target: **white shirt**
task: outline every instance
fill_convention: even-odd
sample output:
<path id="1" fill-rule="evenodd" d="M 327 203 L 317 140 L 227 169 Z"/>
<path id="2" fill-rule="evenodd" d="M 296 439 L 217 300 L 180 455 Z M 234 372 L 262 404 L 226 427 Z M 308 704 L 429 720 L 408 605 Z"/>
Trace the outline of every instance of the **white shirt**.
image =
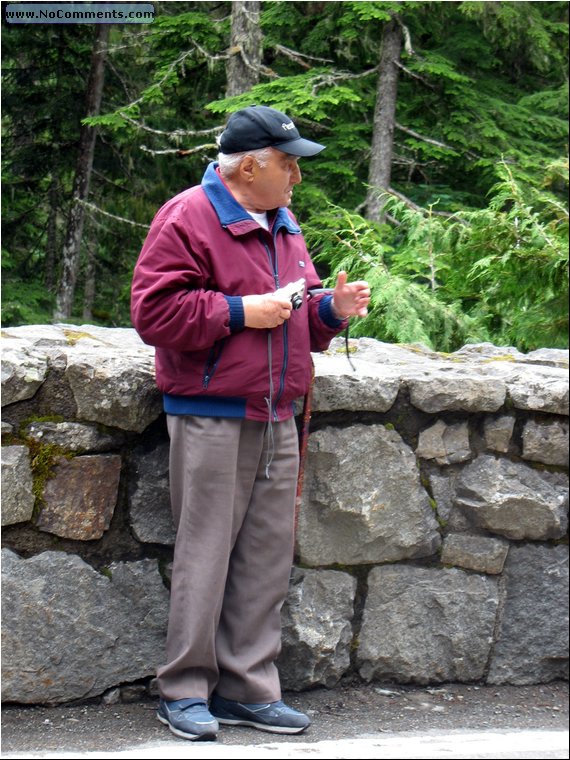
<path id="1" fill-rule="evenodd" d="M 267 230 L 269 230 L 268 218 L 267 217 L 267 212 L 257 213 L 251 212 L 253 211 L 248 211 L 249 215 L 261 226 Z"/>

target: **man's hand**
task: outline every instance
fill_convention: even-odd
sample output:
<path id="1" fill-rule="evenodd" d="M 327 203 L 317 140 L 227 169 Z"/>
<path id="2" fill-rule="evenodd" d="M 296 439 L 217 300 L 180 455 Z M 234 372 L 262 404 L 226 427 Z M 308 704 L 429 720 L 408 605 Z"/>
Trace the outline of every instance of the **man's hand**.
<path id="1" fill-rule="evenodd" d="M 366 317 L 368 313 L 368 306 L 370 299 L 370 289 L 368 283 L 364 281 L 358 281 L 351 283 L 347 283 L 348 275 L 344 270 L 338 273 L 336 284 L 334 289 L 332 305 L 337 318 L 342 319 L 352 316 Z"/>
<path id="2" fill-rule="evenodd" d="M 273 328 L 283 324 L 291 316 L 292 306 L 290 300 L 278 295 L 274 292 L 260 295 L 251 295 L 243 296 L 242 300 L 244 311 L 245 326 L 258 329 Z"/>

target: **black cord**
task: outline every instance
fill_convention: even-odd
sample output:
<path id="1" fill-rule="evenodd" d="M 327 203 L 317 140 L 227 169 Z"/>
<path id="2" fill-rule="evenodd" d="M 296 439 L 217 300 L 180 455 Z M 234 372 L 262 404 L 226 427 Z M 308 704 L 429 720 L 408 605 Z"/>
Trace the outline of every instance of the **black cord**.
<path id="1" fill-rule="evenodd" d="M 348 322 L 344 333 L 345 341 L 345 350 L 347 359 L 351 367 L 355 373 L 356 369 L 350 358 L 349 337 L 349 324 Z"/>
<path id="2" fill-rule="evenodd" d="M 350 357 L 349 338 L 349 324 L 348 322 L 344 333 L 345 339 L 345 350 L 347 359 L 352 370 L 357 371 Z M 312 297 L 318 294 L 332 294 L 335 290 L 332 288 L 310 288 L 308 291 L 309 296 Z"/>

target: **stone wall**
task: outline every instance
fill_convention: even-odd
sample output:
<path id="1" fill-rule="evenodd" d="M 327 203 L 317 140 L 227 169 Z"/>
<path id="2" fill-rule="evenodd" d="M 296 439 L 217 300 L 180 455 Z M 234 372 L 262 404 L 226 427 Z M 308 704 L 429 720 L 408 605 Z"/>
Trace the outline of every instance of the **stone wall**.
<path id="1" fill-rule="evenodd" d="M 344 677 L 368 681 L 424 684 L 451 681 L 528 685 L 568 676 L 568 351 L 542 349 L 528 354 L 487 344 L 467 346 L 451 355 L 432 352 L 420 345 L 403 346 L 362 339 L 351 342 L 352 369 L 338 340 L 326 354 L 315 355 L 316 376 L 303 501 L 299 516 L 295 565 L 283 617 L 282 681 L 287 690 L 303 690 L 320 684 L 330 688 Z M 153 691 L 155 668 L 162 662 L 168 610 L 168 583 L 174 536 L 169 510 L 167 433 L 153 374 L 153 350 L 141 343 L 134 330 L 60 325 L 8 328 L 2 332 L 2 526 L 2 698 L 7 702 L 56 704 L 99 697 L 112 700 Z"/>

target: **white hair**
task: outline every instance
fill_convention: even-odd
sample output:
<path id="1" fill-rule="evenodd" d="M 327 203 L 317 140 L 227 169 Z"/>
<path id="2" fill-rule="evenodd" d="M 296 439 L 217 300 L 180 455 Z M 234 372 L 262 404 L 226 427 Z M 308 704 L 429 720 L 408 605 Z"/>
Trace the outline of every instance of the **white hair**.
<path id="1" fill-rule="evenodd" d="M 272 149 L 268 147 L 260 149 L 256 149 L 249 151 L 228 154 L 218 153 L 218 161 L 221 175 L 225 179 L 230 179 L 237 171 L 243 159 L 247 156 L 252 156 L 261 168 L 265 167 L 269 161 Z"/>

